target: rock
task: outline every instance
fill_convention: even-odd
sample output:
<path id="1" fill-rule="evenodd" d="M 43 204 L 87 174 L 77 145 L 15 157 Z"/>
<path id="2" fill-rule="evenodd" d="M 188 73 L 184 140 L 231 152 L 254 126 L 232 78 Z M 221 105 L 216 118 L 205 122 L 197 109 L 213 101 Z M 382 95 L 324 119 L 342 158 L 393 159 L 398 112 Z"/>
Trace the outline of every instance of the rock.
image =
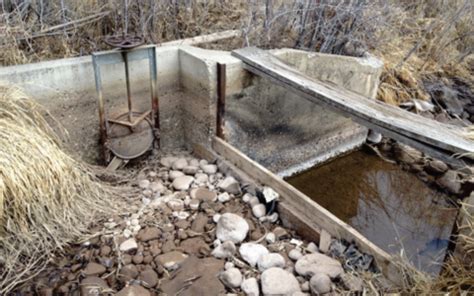
<path id="1" fill-rule="evenodd" d="M 422 153 L 419 151 L 409 146 L 403 144 L 397 143 L 393 148 L 395 158 L 399 160 L 401 162 L 409 164 L 412 164 L 416 162 L 420 159 L 422 158 Z"/>
<path id="2" fill-rule="evenodd" d="M 166 268 L 168 268 L 176 264 L 179 264 L 183 262 L 188 256 L 185 254 L 181 252 L 177 251 L 172 251 L 161 255 L 158 255 L 156 258 L 157 262 Z"/>
<path id="3" fill-rule="evenodd" d="M 159 228 L 155 227 L 148 227 L 141 230 L 140 231 L 137 236 L 137 237 L 140 241 L 147 242 L 151 240 L 158 239 L 159 239 L 161 235 L 161 231 Z"/>
<path id="4" fill-rule="evenodd" d="M 205 295 L 225 295 L 225 288 L 224 286 L 217 276 L 220 270 L 222 270 L 224 266 L 224 261 L 210 257 L 210 258 L 199 259 L 195 256 L 191 256 L 183 262 L 179 272 L 176 273 L 174 277 L 164 277 L 160 285 L 160 289 L 164 295 L 178 295 L 182 296 Z M 191 277 L 195 280 L 190 281 Z"/>
<path id="5" fill-rule="evenodd" d="M 164 157 L 160 159 L 160 164 L 165 167 L 168 168 L 170 168 L 172 165 L 177 159 L 176 157 Z"/>
<path id="6" fill-rule="evenodd" d="M 193 237 L 195 238 L 190 238 L 185 240 L 180 243 L 180 247 L 184 252 L 188 254 L 201 255 L 205 254 L 205 255 L 209 254 L 210 250 L 210 248 L 206 242 L 200 237 Z"/>
<path id="7" fill-rule="evenodd" d="M 234 267 L 224 271 L 221 275 L 220 278 L 224 285 L 230 288 L 237 288 L 241 285 L 243 278 L 241 273 L 240 270 Z"/>
<path id="8" fill-rule="evenodd" d="M 231 241 L 225 241 L 214 249 L 211 254 L 216 258 L 220 259 L 224 259 L 232 257 L 235 253 L 236 252 L 236 248 L 235 244 Z"/>
<path id="9" fill-rule="evenodd" d="M 197 173 L 198 169 L 197 167 L 193 166 L 185 166 L 187 167 L 183 168 L 183 172 L 187 175 L 195 175 Z"/>
<path id="10" fill-rule="evenodd" d="M 138 280 L 142 281 L 146 287 L 148 287 L 152 288 L 156 286 L 158 282 L 158 276 L 156 272 L 152 269 L 147 269 L 139 273 L 139 274 Z"/>
<path id="11" fill-rule="evenodd" d="M 176 211 L 180 211 L 184 209 L 184 201 L 180 199 L 175 198 L 171 198 L 167 203 L 167 205 L 171 210 Z"/>
<path id="12" fill-rule="evenodd" d="M 271 188 L 266 186 L 264 187 L 263 188 L 262 193 L 265 199 L 266 203 L 269 203 L 274 200 L 278 200 L 279 196 L 280 195 Z"/>
<path id="13" fill-rule="evenodd" d="M 194 180 L 194 178 L 190 176 L 181 176 L 173 180 L 172 186 L 177 190 L 179 190 L 184 191 L 189 189 Z"/>
<path id="14" fill-rule="evenodd" d="M 277 267 L 284 268 L 285 266 L 285 259 L 280 254 L 276 253 L 271 253 L 267 254 L 261 255 L 257 262 L 258 267 L 260 271 L 264 271 L 265 270 L 273 267 Z"/>
<path id="15" fill-rule="evenodd" d="M 440 175 L 446 172 L 449 168 L 447 164 L 441 161 L 437 160 L 429 160 L 427 164 L 425 168 L 425 169 L 429 174 L 436 175 Z"/>
<path id="16" fill-rule="evenodd" d="M 352 275 L 348 273 L 344 273 L 341 277 L 342 282 L 345 288 L 352 292 L 359 292 L 363 290 L 363 283 L 362 279 L 356 276 Z"/>
<path id="17" fill-rule="evenodd" d="M 249 193 L 245 193 L 242 197 L 242 201 L 246 203 L 248 203 L 253 196 Z"/>
<path id="18" fill-rule="evenodd" d="M 228 176 L 223 180 L 219 182 L 217 186 L 221 189 L 228 193 L 236 195 L 240 195 L 241 193 L 240 185 L 239 184 L 232 176 Z"/>
<path id="19" fill-rule="evenodd" d="M 150 184 L 150 189 L 151 191 L 157 193 L 155 192 L 163 193 L 164 189 L 165 191 L 165 186 L 160 182 L 154 182 Z"/>
<path id="20" fill-rule="evenodd" d="M 244 279 L 240 287 L 245 294 L 245 295 L 250 296 L 259 296 L 260 293 L 259 288 L 258 282 L 256 278 L 252 277 L 253 278 Z"/>
<path id="21" fill-rule="evenodd" d="M 205 202 L 213 202 L 217 200 L 217 195 L 216 193 L 205 188 L 197 188 L 190 191 L 191 198 L 199 200 Z"/>
<path id="22" fill-rule="evenodd" d="M 300 292 L 300 286 L 297 280 L 294 275 L 283 269 L 275 267 L 266 270 L 262 273 L 261 277 L 261 281 L 262 291 L 264 295 L 291 295 L 295 292 Z"/>
<path id="23" fill-rule="evenodd" d="M 176 247 L 174 241 L 172 239 L 169 239 L 162 245 L 162 249 L 163 253 L 167 253 L 175 249 Z"/>
<path id="24" fill-rule="evenodd" d="M 310 242 L 307 247 L 307 251 L 311 253 L 315 253 L 319 252 L 319 248 L 318 247 L 314 242 Z M 328 251 L 331 244 L 330 239 L 330 237 L 329 236 L 329 244 L 327 246 Z M 324 243 L 327 244 L 327 242 Z M 326 246 L 323 247 L 326 248 Z M 327 252 L 326 250 L 325 253 Z"/>
<path id="25" fill-rule="evenodd" d="M 331 242 L 331 236 L 327 231 L 323 229 L 321 232 L 320 237 L 319 245 L 319 249 L 322 253 L 326 253 L 330 250 L 329 249 Z"/>
<path id="26" fill-rule="evenodd" d="M 217 172 L 217 166 L 212 164 L 205 164 L 207 165 L 202 165 L 200 166 L 203 172 L 209 175 L 214 174 Z"/>
<path id="27" fill-rule="evenodd" d="M 256 205 L 260 204 L 260 203 L 259 199 L 255 196 L 251 196 L 249 199 L 249 202 L 248 203 L 251 208 Z"/>
<path id="28" fill-rule="evenodd" d="M 340 262 L 334 259 L 322 254 L 318 253 L 312 253 L 304 256 L 297 261 L 295 265 L 295 269 L 298 274 L 302 276 L 309 276 L 318 273 L 322 273 L 327 274 L 330 278 L 335 278 L 343 273 L 343 269 Z"/>
<path id="29" fill-rule="evenodd" d="M 189 204 L 189 208 L 193 210 L 198 210 L 200 205 L 200 201 L 196 199 L 194 199 L 190 201 Z"/>
<path id="30" fill-rule="evenodd" d="M 105 281 L 103 279 L 96 276 L 88 276 L 82 280 L 80 284 L 81 290 L 81 295 L 86 296 L 93 296 L 105 294 L 104 291 L 109 289 L 109 287 Z"/>
<path id="31" fill-rule="evenodd" d="M 218 223 L 219 219 L 221 218 L 221 214 L 216 213 L 216 214 L 213 215 L 213 221 L 216 223 Z"/>
<path id="32" fill-rule="evenodd" d="M 174 181 L 176 178 L 181 177 L 185 175 L 183 172 L 179 171 L 170 171 L 169 175 L 169 179 L 172 181 Z"/>
<path id="33" fill-rule="evenodd" d="M 453 194 L 460 194 L 461 190 L 461 181 L 457 172 L 453 170 L 448 170 L 444 175 L 437 179 L 436 183 L 441 187 Z"/>
<path id="34" fill-rule="evenodd" d="M 131 264 L 127 264 L 120 269 L 118 276 L 122 281 L 126 282 L 130 281 L 134 279 L 138 276 L 139 273 L 137 268 L 135 265 Z"/>
<path id="35" fill-rule="evenodd" d="M 253 215 L 257 218 L 261 218 L 261 217 L 265 216 L 266 212 L 266 210 L 265 205 L 258 203 L 260 204 L 255 205 L 252 207 L 252 211 Z"/>
<path id="36" fill-rule="evenodd" d="M 173 170 L 183 170 L 188 164 L 187 160 L 183 158 L 180 158 L 173 162 L 172 167 Z"/>
<path id="37" fill-rule="evenodd" d="M 83 271 L 84 275 L 87 276 L 97 276 L 103 274 L 106 270 L 106 269 L 103 265 L 93 262 L 89 262 Z"/>
<path id="38" fill-rule="evenodd" d="M 278 221 L 279 216 L 277 212 L 272 213 L 271 215 L 267 216 L 267 221 L 271 222 L 269 223 L 274 223 Z"/>
<path id="39" fill-rule="evenodd" d="M 114 295 L 119 296 L 151 296 L 150 292 L 146 289 L 141 286 L 133 285 L 132 285 L 124 288 Z"/>
<path id="40" fill-rule="evenodd" d="M 270 232 L 266 235 L 266 237 L 265 238 L 268 244 L 272 244 L 276 242 L 276 237 L 274 233 Z"/>
<path id="41" fill-rule="evenodd" d="M 278 240 L 280 240 L 284 239 L 289 238 L 289 236 L 288 231 L 283 228 L 278 226 L 274 228 L 273 232 Z"/>
<path id="42" fill-rule="evenodd" d="M 243 241 L 247 235 L 249 230 L 249 225 L 245 219 L 235 214 L 231 213 L 224 213 L 220 218 L 217 224 L 216 231 L 216 235 L 219 240 L 224 241 L 230 240 L 235 243 L 239 243 Z"/>
<path id="43" fill-rule="evenodd" d="M 219 194 L 218 197 L 218 201 L 223 203 L 227 202 L 231 200 L 231 196 L 226 192 Z"/>
<path id="44" fill-rule="evenodd" d="M 301 283 L 300 287 L 302 291 L 302 292 L 306 292 L 310 291 L 309 281 L 303 281 L 305 282 Z"/>
<path id="45" fill-rule="evenodd" d="M 208 221 L 208 216 L 203 213 L 198 213 L 195 218 L 191 226 L 191 230 L 198 233 L 202 233 L 205 231 L 205 227 Z"/>
<path id="46" fill-rule="evenodd" d="M 203 184 L 207 182 L 208 180 L 208 175 L 203 173 L 196 173 L 195 176 L 195 182 L 198 183 Z"/>
<path id="47" fill-rule="evenodd" d="M 264 246 L 260 244 L 254 243 L 244 243 L 239 247 L 239 252 L 241 256 L 250 266 L 255 267 L 260 257 L 269 253 L 268 249 Z"/>
<path id="48" fill-rule="evenodd" d="M 144 180 L 140 180 L 138 184 L 139 188 L 144 189 L 148 189 L 150 185 L 150 181 L 146 179 L 142 179 Z"/>
<path id="49" fill-rule="evenodd" d="M 300 259 L 303 255 L 299 249 L 300 248 L 295 248 L 291 250 L 288 254 L 288 256 L 291 260 L 296 261 Z"/>
<path id="50" fill-rule="evenodd" d="M 309 283 L 310 287 L 310 289 L 314 294 L 318 295 L 328 293 L 331 291 L 331 281 L 330 277 L 326 274 L 322 273 L 315 273 L 311 278 Z"/>
<path id="51" fill-rule="evenodd" d="M 367 135 L 367 140 L 369 143 L 378 144 L 382 141 L 382 134 L 379 133 L 372 130 L 369 130 L 368 137 Z"/>

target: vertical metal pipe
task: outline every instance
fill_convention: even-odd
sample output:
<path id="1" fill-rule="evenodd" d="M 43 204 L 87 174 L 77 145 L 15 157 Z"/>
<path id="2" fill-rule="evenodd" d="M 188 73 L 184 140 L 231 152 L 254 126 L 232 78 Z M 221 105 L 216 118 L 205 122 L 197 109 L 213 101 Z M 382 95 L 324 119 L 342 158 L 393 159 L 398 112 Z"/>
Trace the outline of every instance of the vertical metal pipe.
<path id="1" fill-rule="evenodd" d="M 105 114 L 105 110 L 103 98 L 102 87 L 101 80 L 100 65 L 98 61 L 98 56 L 92 55 L 95 78 L 96 89 L 98 96 L 99 121 L 100 141 L 104 148 L 104 159 L 108 159 L 108 151 L 106 147 L 107 136 L 106 121 Z"/>
<path id="2" fill-rule="evenodd" d="M 129 72 L 128 53 L 129 52 L 125 50 L 123 51 L 122 52 L 122 56 L 124 61 L 125 67 L 125 71 L 126 85 L 127 93 L 128 113 L 128 118 L 130 123 L 132 123 L 132 103 L 131 96 Z"/>
<path id="3" fill-rule="evenodd" d="M 216 132 L 216 136 L 220 138 L 225 139 L 224 134 L 224 122 L 225 108 L 226 86 L 226 64 L 217 63 L 217 101 Z"/>
<path id="4" fill-rule="evenodd" d="M 152 119 L 154 120 L 155 128 L 158 129 L 160 128 L 159 115 L 159 98 L 157 92 L 157 72 L 156 49 L 157 48 L 153 47 L 149 49 L 148 50 L 149 57 L 150 75 L 150 87 L 151 91 L 152 111 Z"/>

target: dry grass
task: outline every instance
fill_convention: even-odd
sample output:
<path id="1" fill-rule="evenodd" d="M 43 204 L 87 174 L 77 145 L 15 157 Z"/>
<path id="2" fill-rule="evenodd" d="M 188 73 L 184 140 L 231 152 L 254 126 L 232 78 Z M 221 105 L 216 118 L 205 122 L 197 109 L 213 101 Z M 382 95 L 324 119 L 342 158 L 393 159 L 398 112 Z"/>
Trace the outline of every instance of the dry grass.
<path id="1" fill-rule="evenodd" d="M 16 87 L 0 86 L 0 276 L 0 294 L 4 295 L 14 286 L 28 277 L 44 265 L 50 255 L 87 231 L 87 227 L 97 212 L 113 209 L 108 203 L 112 191 L 99 183 L 89 169 L 62 151 L 52 130 L 41 114 L 41 109 Z"/>

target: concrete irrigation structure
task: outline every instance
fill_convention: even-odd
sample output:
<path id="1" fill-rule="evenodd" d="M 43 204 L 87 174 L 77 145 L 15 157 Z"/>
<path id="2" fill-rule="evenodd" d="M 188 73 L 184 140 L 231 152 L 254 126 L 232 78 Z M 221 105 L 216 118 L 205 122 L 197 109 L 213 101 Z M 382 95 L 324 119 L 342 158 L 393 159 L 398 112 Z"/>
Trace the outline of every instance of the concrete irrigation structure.
<path id="1" fill-rule="evenodd" d="M 283 222 L 303 236 L 315 241 L 328 235 L 355 242 L 361 250 L 374 256 L 378 266 L 388 279 L 398 282 L 400 278 L 392 261 L 392 257 L 345 223 L 287 183 L 282 178 L 357 148 L 367 141 L 368 128 L 363 126 L 325 106 L 301 99 L 300 94 L 250 73 L 241 59 L 232 56 L 231 52 L 203 49 L 191 45 L 236 36 L 235 32 L 221 35 L 217 38 L 196 38 L 186 41 L 173 42 L 156 47 L 160 125 L 160 150 L 188 149 L 207 159 L 225 159 L 237 177 L 270 186 L 280 194 L 279 211 Z M 99 130 L 93 65 L 91 55 L 24 65 L 0 68 L 0 79 L 19 85 L 32 97 L 47 108 L 69 131 L 69 144 L 72 151 L 88 162 L 100 162 Z M 277 49 L 269 52 L 306 75 L 369 98 L 375 99 L 383 63 L 372 57 L 357 58 L 314 53 L 292 49 Z M 124 107 L 125 86 L 123 65 L 115 64 L 104 66 L 102 82 L 109 114 L 117 113 Z M 132 91 L 138 111 L 147 110 L 149 99 L 149 70 L 147 61 L 132 61 L 130 65 Z M 216 137 L 218 106 L 218 64 L 226 65 L 225 86 L 221 93 L 225 93 L 225 115 L 224 140 Z"/>

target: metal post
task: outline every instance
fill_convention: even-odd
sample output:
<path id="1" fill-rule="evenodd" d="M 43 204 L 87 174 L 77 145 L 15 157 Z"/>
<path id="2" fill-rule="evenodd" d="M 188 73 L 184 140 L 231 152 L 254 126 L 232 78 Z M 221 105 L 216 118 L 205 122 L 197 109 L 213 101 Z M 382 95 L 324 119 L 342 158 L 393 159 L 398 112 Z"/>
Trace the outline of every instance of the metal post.
<path id="1" fill-rule="evenodd" d="M 128 118 L 130 123 L 132 123 L 133 117 L 132 103 L 131 96 L 129 72 L 128 53 L 128 51 L 127 50 L 123 50 L 122 53 L 123 61 L 124 59 L 125 69 L 126 87 L 127 93 L 128 113 Z"/>
<path id="2" fill-rule="evenodd" d="M 154 120 L 155 128 L 158 129 L 160 128 L 159 115 L 159 100 L 157 92 L 157 72 L 156 55 L 156 51 L 155 47 L 151 47 L 153 48 L 148 49 L 149 58 L 150 76 L 151 102 L 152 100 L 152 120 Z"/>
<path id="3" fill-rule="evenodd" d="M 217 63 L 217 105 L 216 128 L 216 136 L 220 138 L 224 139 L 224 122 L 225 108 L 226 86 L 226 64 Z"/>
<path id="4" fill-rule="evenodd" d="M 92 55 L 93 63 L 95 78 L 96 89 L 98 96 L 99 121 L 100 138 L 101 144 L 105 147 L 106 142 L 107 138 L 106 121 L 105 116 L 105 109 L 104 105 L 102 89 L 101 80 L 100 65 L 98 62 L 98 57 L 94 55 Z M 105 150 L 104 152 L 104 156 L 107 156 L 105 155 Z"/>

